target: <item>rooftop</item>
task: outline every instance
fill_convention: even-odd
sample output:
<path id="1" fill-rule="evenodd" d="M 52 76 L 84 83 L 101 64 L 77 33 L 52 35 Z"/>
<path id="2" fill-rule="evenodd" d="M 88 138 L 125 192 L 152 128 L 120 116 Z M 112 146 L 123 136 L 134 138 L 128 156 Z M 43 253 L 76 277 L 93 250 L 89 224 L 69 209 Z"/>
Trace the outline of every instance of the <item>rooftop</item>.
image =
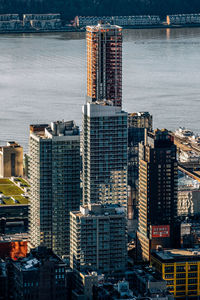
<path id="1" fill-rule="evenodd" d="M 8 178 L 0 178 L 0 207 L 6 205 L 28 205 L 28 197 L 26 194 L 25 189 L 29 187 L 29 184 L 24 179 L 20 178 L 13 178 L 13 180 L 12 180 Z"/>
<path id="2" fill-rule="evenodd" d="M 100 216 L 119 215 L 124 215 L 124 207 L 123 207 L 119 204 L 87 204 L 89 205 L 84 205 L 80 206 L 80 211 L 73 211 L 72 213 L 76 215 L 78 217 L 91 217 Z"/>
<path id="3" fill-rule="evenodd" d="M 139 277 L 144 279 L 150 282 L 154 282 L 163 281 L 162 276 L 151 267 L 149 266 L 138 266 L 134 268 L 134 271 Z"/>
<path id="4" fill-rule="evenodd" d="M 86 27 L 87 31 L 93 31 L 91 32 L 95 31 L 93 32 L 104 31 L 115 30 L 122 31 L 122 27 L 116 25 L 112 25 L 108 23 L 104 23 L 106 24 L 99 22 L 98 25 L 90 26 L 88 26 Z"/>
<path id="5" fill-rule="evenodd" d="M 172 262 L 172 263 L 177 261 L 179 262 L 194 261 L 200 261 L 200 249 L 170 249 L 168 250 L 158 251 L 154 251 L 152 252 L 152 256 L 154 256 L 161 260 L 163 262 Z"/>
<path id="6" fill-rule="evenodd" d="M 6 242 L 4 243 L 13 242 L 28 241 L 29 236 L 28 235 L 27 233 L 16 233 L 14 234 L 6 234 L 2 235 L 1 233 L 0 238 L 0 242 Z"/>
<path id="7" fill-rule="evenodd" d="M 54 262 L 58 264 L 61 263 L 64 267 L 65 263 L 55 254 L 54 254 L 52 250 L 42 246 L 39 246 L 39 247 L 32 249 L 30 253 L 27 257 L 19 259 L 18 261 L 14 262 L 15 266 L 20 269 L 24 271 L 28 271 L 37 270 L 39 267 L 41 263 L 41 262 L 48 261 Z"/>
<path id="8" fill-rule="evenodd" d="M 129 113 L 128 116 L 131 117 L 139 118 L 144 117 L 150 117 L 151 116 L 149 112 L 142 111 L 144 112 L 139 112 Z"/>
<path id="9" fill-rule="evenodd" d="M 188 175 L 187 175 L 181 171 L 179 169 L 178 172 L 178 189 L 179 191 L 186 190 L 198 190 L 200 189 L 198 181 Z"/>
<path id="10" fill-rule="evenodd" d="M 1 146 L 0 149 L 1 152 L 3 149 L 10 148 L 22 148 L 22 146 L 20 146 L 17 142 L 13 141 L 8 141 L 6 145 L 5 146 Z"/>
<path id="11" fill-rule="evenodd" d="M 34 133 L 37 136 L 43 139 L 51 139 L 56 137 L 71 136 L 75 136 L 79 135 L 79 127 L 77 126 L 76 125 L 74 121 L 66 121 L 66 123 L 63 119 L 62 121 L 51 122 L 51 124 L 50 125 L 46 124 L 36 124 L 30 125 L 30 133 Z"/>

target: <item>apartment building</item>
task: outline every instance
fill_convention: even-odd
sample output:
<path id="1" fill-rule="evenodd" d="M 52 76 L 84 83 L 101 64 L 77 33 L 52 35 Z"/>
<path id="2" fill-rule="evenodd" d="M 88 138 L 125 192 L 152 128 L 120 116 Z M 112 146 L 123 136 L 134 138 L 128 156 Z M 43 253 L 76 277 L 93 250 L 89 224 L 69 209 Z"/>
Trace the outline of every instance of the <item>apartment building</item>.
<path id="1" fill-rule="evenodd" d="M 73 121 L 65 122 L 61 120 L 56 122 L 52 122 L 50 126 L 46 124 L 30 125 L 30 144 L 29 155 L 30 177 L 31 188 L 30 199 L 30 211 L 29 215 L 30 221 L 30 243 L 37 248 L 41 243 L 50 248 L 58 255 L 69 255 L 69 221 L 69 215 L 70 211 L 78 209 L 80 204 L 80 138 L 79 129 Z"/>
<path id="2" fill-rule="evenodd" d="M 88 204 L 89 205 L 81 206 L 79 211 L 74 211 L 70 213 L 70 267 L 81 271 L 85 269 L 88 269 L 92 271 L 98 271 L 104 273 L 109 273 L 117 271 L 122 271 L 126 268 L 127 254 L 127 235 L 126 216 L 124 210 L 124 208 L 118 205 Z"/>
<path id="3" fill-rule="evenodd" d="M 106 102 L 97 102 L 95 103 L 88 103 L 84 105 L 82 110 L 83 114 L 83 142 L 82 146 L 83 152 L 83 203 L 119 203 L 127 208 L 127 145 L 128 141 L 127 130 L 127 112 L 122 111 L 120 107 L 113 106 Z"/>

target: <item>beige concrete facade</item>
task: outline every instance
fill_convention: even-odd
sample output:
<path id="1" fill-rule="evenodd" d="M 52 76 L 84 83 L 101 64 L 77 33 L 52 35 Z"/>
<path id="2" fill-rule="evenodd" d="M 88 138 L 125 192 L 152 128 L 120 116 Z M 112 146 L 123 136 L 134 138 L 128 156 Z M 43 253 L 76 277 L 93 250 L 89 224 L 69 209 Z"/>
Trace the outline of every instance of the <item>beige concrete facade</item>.
<path id="1" fill-rule="evenodd" d="M 20 145 L 15 142 L 8 142 L 6 146 L 4 146 L 0 147 L 0 177 L 10 177 L 14 176 L 15 177 L 19 177 L 23 176 L 23 149 Z"/>

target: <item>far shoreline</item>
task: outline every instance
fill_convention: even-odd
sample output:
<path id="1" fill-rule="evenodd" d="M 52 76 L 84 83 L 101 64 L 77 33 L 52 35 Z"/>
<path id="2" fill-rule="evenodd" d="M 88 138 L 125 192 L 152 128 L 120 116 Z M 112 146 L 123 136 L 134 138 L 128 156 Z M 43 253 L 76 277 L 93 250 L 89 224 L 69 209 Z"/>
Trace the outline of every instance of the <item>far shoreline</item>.
<path id="1" fill-rule="evenodd" d="M 10 30 L 0 31 L 0 35 L 9 34 L 40 34 L 59 33 L 68 33 L 66 32 L 73 33 L 78 33 L 85 32 L 86 30 L 86 28 L 75 28 L 75 27 L 71 29 L 69 28 L 64 28 L 52 30 Z M 138 29 L 172 29 L 191 28 L 200 28 L 200 24 L 191 24 L 171 25 L 164 25 L 158 24 L 160 25 L 151 25 L 141 26 L 143 25 L 137 26 L 121 26 L 124 30 L 129 29 L 133 29 L 131 30 Z"/>

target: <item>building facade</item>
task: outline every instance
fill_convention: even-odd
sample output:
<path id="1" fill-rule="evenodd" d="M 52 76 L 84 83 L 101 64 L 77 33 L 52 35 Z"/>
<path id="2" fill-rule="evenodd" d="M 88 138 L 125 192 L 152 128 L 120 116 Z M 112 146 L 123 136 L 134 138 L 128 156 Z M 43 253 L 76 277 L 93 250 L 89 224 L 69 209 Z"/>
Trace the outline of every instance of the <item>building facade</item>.
<path id="1" fill-rule="evenodd" d="M 200 280 L 200 276 L 199 272 L 200 268 L 200 253 L 195 249 L 169 249 L 171 250 L 159 251 L 153 251 L 151 255 L 151 265 L 161 274 L 162 278 L 166 281 L 167 285 L 169 291 L 174 295 L 175 299 L 185 300 L 186 299 L 199 299 L 200 293 L 199 284 Z"/>
<path id="2" fill-rule="evenodd" d="M 177 213 L 179 217 L 189 217 L 196 216 L 200 214 L 200 183 L 196 180 L 190 176 L 183 172 L 179 171 L 178 174 L 179 175 L 178 182 L 178 198 L 177 209 Z"/>
<path id="3" fill-rule="evenodd" d="M 166 129 L 158 130 L 146 133 L 145 142 L 139 144 L 139 157 L 140 161 L 139 170 L 139 223 L 137 235 L 137 247 L 138 255 L 144 260 L 149 260 L 150 251 L 160 245 L 166 248 L 179 246 L 179 237 L 178 224 L 176 224 L 177 210 L 178 171 L 178 165 L 176 157 L 176 146 L 174 145 L 173 138 Z"/>
<path id="4" fill-rule="evenodd" d="M 4 146 L 0 147 L 0 177 L 10 177 L 14 176 L 15 177 L 19 177 L 23 176 L 23 149 L 18 143 L 14 142 L 8 142 L 6 146 Z"/>
<path id="5" fill-rule="evenodd" d="M 104 24 L 99 24 L 95 26 L 89 26 L 86 28 L 87 50 L 87 96 L 89 102 L 93 102 L 97 100 L 107 100 L 112 102 L 116 106 L 122 106 L 122 28 L 116 25 Z"/>
<path id="6" fill-rule="evenodd" d="M 89 204 L 86 206 L 81 206 L 79 211 L 70 212 L 70 266 L 74 269 L 80 270 L 88 269 L 92 271 L 98 271 L 104 273 L 110 273 L 119 270 L 123 271 L 126 267 L 127 255 L 127 237 L 126 216 L 124 212 L 124 208 L 118 205 L 113 205 Z"/>
<path id="7" fill-rule="evenodd" d="M 83 154 L 83 203 L 119 203 L 125 207 L 127 207 L 127 144 L 128 140 L 127 135 L 127 114 L 118 107 L 108 105 L 105 103 L 88 103 L 83 106 L 83 142 L 82 146 Z"/>
<path id="8" fill-rule="evenodd" d="M 51 126 L 45 125 L 30 125 L 30 147 L 29 156 L 30 178 L 31 187 L 30 204 L 30 243 L 35 247 L 41 244 L 41 243 L 50 248 L 58 255 L 69 255 L 69 215 L 70 211 L 78 209 L 80 204 L 80 138 L 79 129 L 73 121 L 63 122 L 51 122 Z"/>
<path id="9" fill-rule="evenodd" d="M 128 204 L 128 219 L 131 220 L 134 218 L 137 218 L 138 212 L 137 214 L 138 202 L 138 188 L 139 166 L 139 143 L 144 141 L 145 129 L 151 132 L 152 128 L 152 116 L 147 112 L 140 112 L 136 113 L 132 113 L 128 114 L 128 183 L 129 187 Z"/>
<path id="10" fill-rule="evenodd" d="M 12 290 L 9 291 L 9 295 L 14 297 L 11 299 L 20 300 L 46 300 L 50 299 L 55 300 L 65 300 L 67 297 L 66 267 L 65 263 L 49 249 L 43 247 L 39 247 L 32 250 L 29 256 L 25 257 L 20 260 L 11 263 L 10 269 L 13 275 L 9 279 L 9 284 L 12 284 Z"/>

